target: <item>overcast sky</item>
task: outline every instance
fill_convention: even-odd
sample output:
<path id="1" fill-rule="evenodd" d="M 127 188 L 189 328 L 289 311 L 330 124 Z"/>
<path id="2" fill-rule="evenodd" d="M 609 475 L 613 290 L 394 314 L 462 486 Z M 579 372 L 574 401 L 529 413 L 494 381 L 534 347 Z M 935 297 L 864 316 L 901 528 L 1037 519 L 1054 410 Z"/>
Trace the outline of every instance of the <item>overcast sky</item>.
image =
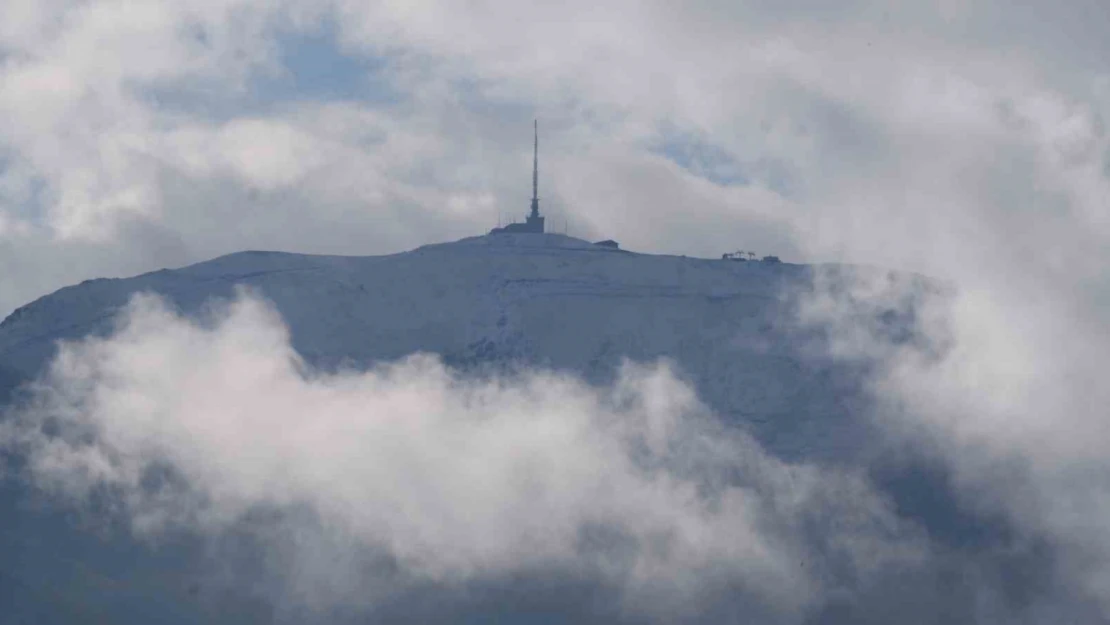
<path id="1" fill-rule="evenodd" d="M 1104 0 L 879 2 L 806 0 L 730 2 L 403 2 L 215 0 L 148 2 L 7 0 L 0 5 L 0 314 L 67 284 L 94 277 L 131 275 L 247 249 L 350 254 L 389 253 L 485 232 L 500 219 L 524 217 L 530 192 L 531 123 L 540 119 L 540 204 L 552 228 L 588 239 L 613 238 L 635 251 L 709 256 L 744 248 L 797 261 L 839 260 L 917 271 L 949 281 L 960 293 L 932 329 L 954 348 L 940 362 L 890 348 L 848 327 L 835 294 L 809 302 L 810 319 L 843 330 L 838 356 L 885 361 L 873 388 L 891 407 L 889 420 L 930 433 L 966 495 L 1058 549 L 1059 582 L 1107 609 L 1110 604 L 1110 529 L 1110 482 L 1105 372 L 1110 366 L 1110 141 L 1110 7 Z M 859 297 L 895 297 L 887 285 L 855 284 Z"/>
<path id="2" fill-rule="evenodd" d="M 553 227 L 586 238 L 613 237 L 634 250 L 714 256 L 737 248 L 796 259 L 845 259 L 949 274 L 968 264 L 1008 265 L 1022 257 L 1081 270 L 1100 263 L 1104 248 L 1108 159 L 1103 119 L 1110 107 L 1106 6 L 1096 0 L 1073 0 L 1064 4 L 985 2 L 636 2 L 582 3 L 200 1 L 192 2 L 12 1 L 0 8 L 0 302 L 0 314 L 56 288 L 91 277 L 129 275 L 245 249 L 354 254 L 386 253 L 484 232 L 500 218 L 522 218 L 528 204 L 531 120 L 541 119 L 541 206 Z"/>

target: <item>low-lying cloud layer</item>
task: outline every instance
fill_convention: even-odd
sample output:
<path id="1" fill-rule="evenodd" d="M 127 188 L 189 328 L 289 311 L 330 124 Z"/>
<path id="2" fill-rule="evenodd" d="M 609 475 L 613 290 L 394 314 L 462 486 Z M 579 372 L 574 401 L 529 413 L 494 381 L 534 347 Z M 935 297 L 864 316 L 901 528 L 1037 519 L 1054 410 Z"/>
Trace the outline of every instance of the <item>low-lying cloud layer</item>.
<path id="1" fill-rule="evenodd" d="M 1039 566 L 1046 577 L 1023 598 L 1043 593 L 1060 593 L 1059 602 L 1091 602 L 1102 619 L 1110 613 L 1110 534 L 1104 521 L 1110 513 L 1109 396 L 1102 378 L 1110 366 L 1110 343 L 1103 323 L 1093 319 L 1092 293 L 1069 289 L 1070 278 L 1064 276 L 1038 293 L 1037 278 L 1017 277 L 1008 283 L 948 289 L 942 297 L 921 298 L 920 281 L 879 271 L 830 271 L 820 274 L 814 296 L 803 301 L 803 318 L 827 331 L 833 356 L 869 367 L 869 386 L 877 404 L 873 415 L 892 438 L 932 456 L 945 467 L 960 508 L 981 517 L 1006 519 L 1006 539 L 1016 544 L 1041 544 L 1047 555 Z M 880 311 L 892 308 L 909 313 L 892 326 L 913 327 L 913 332 L 890 332 L 890 326 L 861 324 L 860 310 Z M 1034 622 L 1052 622 L 1053 617 L 1029 609 L 1021 613 Z"/>
<path id="2" fill-rule="evenodd" d="M 113 336 L 67 344 L 4 434 L 8 447 L 26 454 L 31 479 L 59 495 L 84 501 L 107 494 L 142 536 L 183 529 L 216 536 L 244 527 L 251 515 L 266 510 L 316 519 L 294 532 L 302 543 L 276 576 L 285 579 L 303 604 L 319 607 L 372 603 L 398 590 L 400 581 L 453 585 L 530 575 L 570 575 L 618 589 L 631 613 L 690 617 L 726 596 L 742 596 L 749 614 L 794 621 L 818 610 L 836 593 L 857 593 L 887 576 L 915 569 L 928 554 L 918 530 L 899 520 L 858 475 L 782 463 L 764 453 L 754 441 L 719 424 L 665 365 L 627 365 L 612 389 L 594 389 L 568 375 L 535 371 L 498 379 L 468 379 L 447 369 L 433 356 L 419 355 L 369 370 L 325 374 L 310 370 L 292 350 L 280 318 L 265 302 L 244 293 L 202 322 L 180 318 L 154 296 L 137 296 L 122 315 Z M 358 577 L 358 566 L 338 561 L 310 564 L 337 539 L 355 553 L 376 553 L 392 562 L 393 574 Z"/>

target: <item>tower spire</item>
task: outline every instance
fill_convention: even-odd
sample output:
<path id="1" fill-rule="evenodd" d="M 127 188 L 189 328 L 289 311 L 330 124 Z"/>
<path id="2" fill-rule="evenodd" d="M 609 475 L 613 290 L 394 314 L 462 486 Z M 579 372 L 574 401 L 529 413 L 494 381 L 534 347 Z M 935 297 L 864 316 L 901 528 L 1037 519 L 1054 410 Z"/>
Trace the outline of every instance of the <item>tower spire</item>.
<path id="1" fill-rule="evenodd" d="M 537 233 L 541 234 L 545 232 L 545 218 L 539 215 L 538 184 L 538 120 L 534 120 L 533 187 L 533 195 L 531 201 L 531 210 L 524 223 L 520 224 L 513 222 L 503 227 L 499 226 L 491 231 L 491 234 L 498 233 Z"/>
<path id="2" fill-rule="evenodd" d="M 530 217 L 534 219 L 539 216 L 538 197 L 538 120 L 534 120 L 534 156 L 533 179 L 533 196 L 531 202 L 531 212 Z"/>

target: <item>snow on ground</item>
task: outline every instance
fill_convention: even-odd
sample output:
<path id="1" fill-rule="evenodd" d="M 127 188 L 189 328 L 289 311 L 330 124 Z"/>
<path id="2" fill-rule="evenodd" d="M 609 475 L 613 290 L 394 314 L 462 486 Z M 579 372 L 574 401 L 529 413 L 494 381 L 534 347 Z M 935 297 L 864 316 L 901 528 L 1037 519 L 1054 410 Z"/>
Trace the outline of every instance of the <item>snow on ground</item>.
<path id="1" fill-rule="evenodd" d="M 27 376 L 35 375 L 51 357 L 56 341 L 109 332 L 115 312 L 137 291 L 162 293 L 186 313 L 199 313 L 212 298 L 230 298 L 236 285 L 249 286 L 273 302 L 291 329 L 293 345 L 310 363 L 321 367 L 360 366 L 421 351 L 440 353 L 449 364 L 466 368 L 517 363 L 574 371 L 592 381 L 605 381 L 624 356 L 641 362 L 670 357 L 697 387 L 702 399 L 728 420 L 747 425 L 772 450 L 780 454 L 837 457 L 852 451 L 863 427 L 850 415 L 859 404 L 854 378 L 811 354 L 809 336 L 793 326 L 787 295 L 809 284 L 810 270 L 806 266 L 629 253 L 558 234 L 499 234 L 474 237 L 387 256 L 355 257 L 319 256 L 267 252 L 241 252 L 181 269 L 159 271 L 128 279 L 95 279 L 65 288 L 19 309 L 0 325 L 0 364 Z"/>
<path id="2" fill-rule="evenodd" d="M 310 363 L 321 368 L 360 367 L 422 351 L 438 353 L 452 366 L 473 370 L 517 364 L 571 371 L 597 384 L 610 380 L 622 358 L 644 361 L 671 358 L 703 400 L 728 422 L 749 429 L 771 451 L 785 458 L 837 462 L 874 447 L 863 410 L 866 401 L 852 370 L 823 356 L 819 336 L 796 323 L 790 295 L 812 287 L 813 267 L 631 253 L 556 234 L 501 234 L 427 246 L 399 254 L 369 257 L 318 256 L 267 252 L 241 252 L 177 270 L 163 270 L 127 279 L 92 280 L 63 289 L 20 308 L 0 324 L 0 404 L 11 385 L 36 375 L 49 361 L 58 341 L 111 332 L 116 314 L 134 293 L 151 292 L 161 294 L 183 312 L 203 317 L 213 298 L 228 298 L 242 285 L 270 299 L 289 327 L 293 346 Z M 214 620 L 196 612 L 204 608 L 206 559 L 190 543 L 162 545 L 154 551 L 118 535 L 106 541 L 72 528 L 72 520 L 44 507 L 12 480 L 0 481 L 0 608 L 32 606 L 24 618 L 44 622 L 68 622 L 111 614 L 166 615 L 154 605 L 169 605 L 178 623 Z M 226 619 L 229 605 L 243 611 L 237 622 L 271 622 L 266 606 L 254 604 L 249 596 L 213 600 L 210 608 Z"/>

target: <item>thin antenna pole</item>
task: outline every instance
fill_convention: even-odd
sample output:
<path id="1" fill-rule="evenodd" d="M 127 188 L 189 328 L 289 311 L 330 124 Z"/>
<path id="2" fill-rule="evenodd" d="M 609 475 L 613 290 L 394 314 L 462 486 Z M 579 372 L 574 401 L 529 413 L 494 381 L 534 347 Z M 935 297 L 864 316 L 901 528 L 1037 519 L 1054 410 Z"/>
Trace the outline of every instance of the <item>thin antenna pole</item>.
<path id="1" fill-rule="evenodd" d="M 534 202 L 538 200 L 538 120 L 534 120 L 534 160 L 533 183 L 533 200 Z"/>
<path id="2" fill-rule="evenodd" d="M 535 219 L 539 217 L 538 188 L 538 120 L 534 120 L 534 152 L 533 175 L 533 196 L 531 202 L 531 210 L 529 219 Z"/>

